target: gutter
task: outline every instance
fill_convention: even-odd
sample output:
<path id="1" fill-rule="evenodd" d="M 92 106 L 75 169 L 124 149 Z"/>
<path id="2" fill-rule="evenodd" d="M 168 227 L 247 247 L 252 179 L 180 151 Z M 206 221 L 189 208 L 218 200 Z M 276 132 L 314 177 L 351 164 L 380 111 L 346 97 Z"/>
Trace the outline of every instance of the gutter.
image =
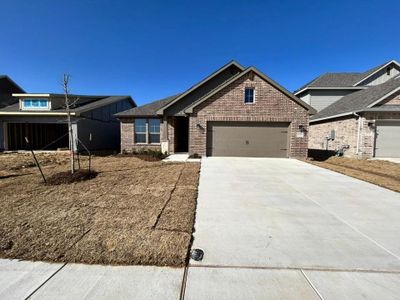
<path id="1" fill-rule="evenodd" d="M 67 115 L 67 113 L 65 112 L 0 112 L 0 115 L 18 115 L 37 116 L 54 116 Z M 71 112 L 71 115 L 76 115 L 75 112 Z"/>

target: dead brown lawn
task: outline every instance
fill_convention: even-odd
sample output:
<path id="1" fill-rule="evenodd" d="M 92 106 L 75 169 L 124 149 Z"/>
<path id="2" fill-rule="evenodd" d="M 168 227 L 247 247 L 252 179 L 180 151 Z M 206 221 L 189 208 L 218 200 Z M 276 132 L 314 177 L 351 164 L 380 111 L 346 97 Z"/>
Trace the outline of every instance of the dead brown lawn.
<path id="1" fill-rule="evenodd" d="M 390 162 L 381 160 L 361 160 L 342 157 L 332 157 L 322 162 L 316 161 L 306 161 L 315 165 L 329 169 L 337 172 L 363 180 L 395 191 L 400 193 L 400 164 Z"/>
<path id="2" fill-rule="evenodd" d="M 95 179 L 66 185 L 52 186 L 43 185 L 39 174 L 29 154 L 1 154 L 0 159 L 0 206 L 0 257 L 59 262 L 75 262 L 95 264 L 111 264 L 128 265 L 135 264 L 181 266 L 186 262 L 191 241 L 195 213 L 199 168 L 199 163 L 177 163 L 147 162 L 134 157 L 111 156 L 107 157 L 93 157 L 93 168 L 99 173 Z M 68 169 L 67 154 L 39 154 L 39 159 L 43 164 L 44 173 L 48 176 Z"/>

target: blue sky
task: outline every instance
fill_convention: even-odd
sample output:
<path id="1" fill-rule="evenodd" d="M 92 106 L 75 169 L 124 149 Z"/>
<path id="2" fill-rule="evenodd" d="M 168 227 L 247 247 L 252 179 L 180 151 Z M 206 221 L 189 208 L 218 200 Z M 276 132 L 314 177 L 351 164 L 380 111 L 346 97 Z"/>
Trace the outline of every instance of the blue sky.
<path id="1" fill-rule="evenodd" d="M 44 1 L 2 1 L 0 13 L 0 74 L 7 74 L 29 92 L 62 92 L 60 83 L 63 72 L 71 74 L 71 91 L 77 94 L 103 94 L 130 95 L 140 104 L 183 91 L 232 59 L 236 60 L 245 66 L 253 65 L 288 89 L 293 90 L 322 73 L 340 71 L 362 71 L 391 59 L 400 59 L 400 41 L 397 37 L 399 28 L 396 14 L 400 9 L 400 1 L 363 1 L 252 1 L 120 1 L 116 0 Z"/>

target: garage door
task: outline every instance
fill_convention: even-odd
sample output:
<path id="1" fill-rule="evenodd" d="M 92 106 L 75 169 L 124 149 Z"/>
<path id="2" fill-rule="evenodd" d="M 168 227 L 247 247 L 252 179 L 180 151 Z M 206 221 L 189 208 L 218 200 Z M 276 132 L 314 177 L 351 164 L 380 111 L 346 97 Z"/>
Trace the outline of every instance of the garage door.
<path id="1" fill-rule="evenodd" d="M 230 156 L 253 157 L 288 157 L 288 141 L 289 123 L 271 123 L 249 122 L 208 122 L 207 127 L 207 156 Z"/>
<path id="2" fill-rule="evenodd" d="M 56 124 L 34 123 L 7 123 L 8 146 L 8 150 L 28 150 L 30 149 L 25 140 L 26 136 L 30 142 L 31 147 L 35 150 L 55 150 L 59 148 L 68 148 L 68 130 L 66 124 Z"/>
<path id="3" fill-rule="evenodd" d="M 381 121 L 376 123 L 376 130 L 375 157 L 400 157 L 400 121 Z"/>

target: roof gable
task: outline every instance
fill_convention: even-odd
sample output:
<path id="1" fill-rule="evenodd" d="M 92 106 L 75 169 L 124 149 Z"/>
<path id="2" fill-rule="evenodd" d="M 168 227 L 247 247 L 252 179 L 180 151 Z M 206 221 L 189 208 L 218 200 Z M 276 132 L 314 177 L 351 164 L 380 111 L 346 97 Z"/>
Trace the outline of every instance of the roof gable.
<path id="1" fill-rule="evenodd" d="M 312 122 L 328 119 L 335 118 L 340 116 L 352 114 L 355 112 L 359 112 L 365 110 L 374 106 L 385 100 L 386 98 L 400 90 L 400 76 L 387 81 L 382 84 L 369 87 L 368 89 L 364 89 L 357 92 L 352 93 L 343 97 L 322 110 L 312 117 Z"/>
<path id="2" fill-rule="evenodd" d="M 395 60 L 391 60 L 379 66 L 373 68 L 363 73 L 362 74 L 361 78 L 355 84 L 354 82 L 354 86 L 357 86 L 361 84 L 373 76 L 377 73 L 384 69 L 390 65 L 393 64 L 400 68 L 400 64 Z"/>
<path id="3" fill-rule="evenodd" d="M 193 113 L 193 109 L 200 104 L 208 99 L 227 86 L 231 84 L 246 74 L 250 72 L 254 72 L 256 74 L 261 78 L 280 91 L 297 103 L 308 110 L 312 114 L 316 113 L 315 109 L 313 108 L 305 102 L 300 99 L 284 88 L 276 82 L 260 71 L 254 67 L 249 67 L 242 72 L 233 77 L 229 80 L 223 84 L 219 86 L 201 98 L 185 109 L 185 113 Z"/>
<path id="4" fill-rule="evenodd" d="M 351 88 L 351 89 L 364 87 L 359 85 L 364 82 L 373 76 L 377 73 L 391 64 L 394 64 L 400 68 L 400 64 L 395 60 L 391 60 L 389 61 L 370 69 L 364 72 L 347 72 L 327 73 L 323 74 L 304 85 L 295 91 L 295 95 L 298 95 L 303 92 L 314 87 L 315 88 Z"/>
<path id="5" fill-rule="evenodd" d="M 233 60 L 232 61 L 228 63 L 216 71 L 199 82 L 187 90 L 158 110 L 157 113 L 158 114 L 162 115 L 166 109 L 170 107 L 190 94 L 194 92 L 220 74 L 226 70 L 231 67 L 236 67 L 238 70 L 243 71 L 244 67 L 237 62 Z"/>

